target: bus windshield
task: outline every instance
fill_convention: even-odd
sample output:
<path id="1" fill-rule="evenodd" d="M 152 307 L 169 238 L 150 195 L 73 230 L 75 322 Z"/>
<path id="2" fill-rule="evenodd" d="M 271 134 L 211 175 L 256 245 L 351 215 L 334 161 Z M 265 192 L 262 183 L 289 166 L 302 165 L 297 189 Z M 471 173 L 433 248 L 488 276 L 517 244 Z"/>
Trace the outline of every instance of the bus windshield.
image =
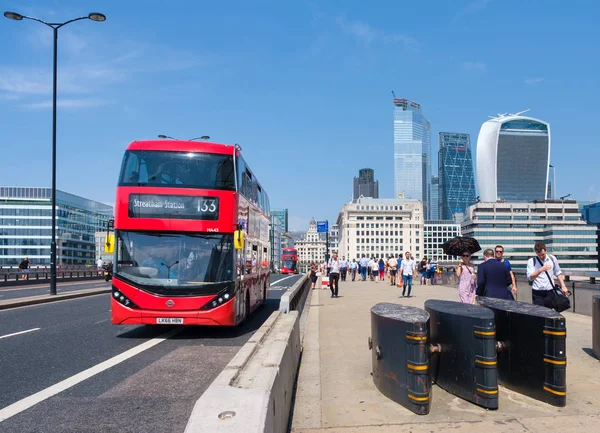
<path id="1" fill-rule="evenodd" d="M 229 190 L 235 190 L 235 182 L 233 156 L 229 155 L 188 152 L 158 151 L 127 151 L 125 155 L 118 186 L 161 186 Z"/>
<path id="2" fill-rule="evenodd" d="M 117 231 L 117 263 L 115 275 L 122 277 L 150 292 L 173 295 L 178 294 L 182 295 L 186 294 L 215 293 L 224 287 L 224 283 L 231 283 L 234 279 L 233 269 L 234 261 L 233 234 L 194 234 Z"/>
<path id="3" fill-rule="evenodd" d="M 282 263 L 282 267 L 291 270 L 296 270 L 297 262 L 292 260 L 283 260 Z"/>

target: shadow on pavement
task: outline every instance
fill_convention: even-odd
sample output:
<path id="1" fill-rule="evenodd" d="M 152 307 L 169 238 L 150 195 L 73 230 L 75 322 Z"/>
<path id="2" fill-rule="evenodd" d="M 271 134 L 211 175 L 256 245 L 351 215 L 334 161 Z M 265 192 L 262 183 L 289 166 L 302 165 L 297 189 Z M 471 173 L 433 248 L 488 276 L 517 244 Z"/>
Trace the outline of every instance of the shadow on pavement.
<path id="1" fill-rule="evenodd" d="M 582 348 L 582 349 L 586 354 L 595 359 L 598 359 L 595 355 L 592 348 Z"/>

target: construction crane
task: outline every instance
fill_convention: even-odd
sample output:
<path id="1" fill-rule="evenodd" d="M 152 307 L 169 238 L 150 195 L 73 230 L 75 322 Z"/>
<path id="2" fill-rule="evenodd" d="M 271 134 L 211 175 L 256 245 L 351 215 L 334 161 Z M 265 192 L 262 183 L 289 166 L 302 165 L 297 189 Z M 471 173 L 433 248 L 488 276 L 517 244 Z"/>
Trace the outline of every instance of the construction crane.
<path id="1" fill-rule="evenodd" d="M 393 96 L 394 99 L 396 99 L 396 96 L 394 91 L 392 90 L 391 92 Z"/>

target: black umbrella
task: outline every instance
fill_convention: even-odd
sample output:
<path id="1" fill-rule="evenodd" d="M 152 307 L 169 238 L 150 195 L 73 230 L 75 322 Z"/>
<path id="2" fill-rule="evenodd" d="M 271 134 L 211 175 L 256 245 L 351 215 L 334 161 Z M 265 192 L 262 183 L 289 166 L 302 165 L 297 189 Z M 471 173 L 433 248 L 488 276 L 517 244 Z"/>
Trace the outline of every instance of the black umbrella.
<path id="1" fill-rule="evenodd" d="M 475 238 L 466 237 L 462 237 L 458 236 L 444 243 L 442 247 L 444 254 L 451 256 L 461 256 L 464 252 L 472 254 L 481 250 L 481 248 L 478 242 Z"/>

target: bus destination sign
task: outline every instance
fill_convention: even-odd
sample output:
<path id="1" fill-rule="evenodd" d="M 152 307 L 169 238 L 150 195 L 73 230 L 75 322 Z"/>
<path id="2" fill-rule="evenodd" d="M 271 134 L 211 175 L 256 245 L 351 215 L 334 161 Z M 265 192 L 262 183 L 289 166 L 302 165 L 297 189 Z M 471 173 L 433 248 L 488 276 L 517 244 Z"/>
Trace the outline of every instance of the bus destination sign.
<path id="1" fill-rule="evenodd" d="M 131 218 L 155 218 L 180 219 L 217 220 L 219 215 L 219 197 L 193 196 L 158 195 L 140 194 L 130 194 L 129 201 L 128 216 Z"/>

